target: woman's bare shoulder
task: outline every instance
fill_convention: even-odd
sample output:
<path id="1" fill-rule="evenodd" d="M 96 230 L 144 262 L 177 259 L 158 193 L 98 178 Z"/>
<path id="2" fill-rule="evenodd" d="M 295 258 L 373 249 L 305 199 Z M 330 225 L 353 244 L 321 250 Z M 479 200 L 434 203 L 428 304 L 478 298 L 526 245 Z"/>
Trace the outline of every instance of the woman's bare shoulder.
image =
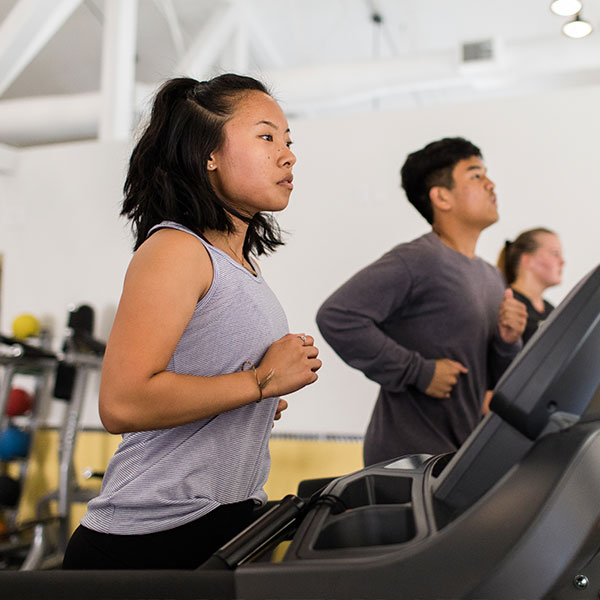
<path id="1" fill-rule="evenodd" d="M 211 259 L 205 246 L 198 238 L 193 235 L 183 231 L 170 228 L 165 228 L 154 233 L 138 248 L 134 254 L 128 269 L 127 278 L 134 278 L 139 275 L 160 277 L 162 281 L 172 280 L 197 286 L 200 296 L 208 290 L 212 282 L 213 272 Z"/>

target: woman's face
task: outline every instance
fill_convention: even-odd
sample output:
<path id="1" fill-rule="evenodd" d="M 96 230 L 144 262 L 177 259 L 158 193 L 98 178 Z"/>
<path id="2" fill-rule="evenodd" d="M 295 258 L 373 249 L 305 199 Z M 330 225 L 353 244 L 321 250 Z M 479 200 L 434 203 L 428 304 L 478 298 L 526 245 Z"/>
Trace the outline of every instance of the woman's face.
<path id="1" fill-rule="evenodd" d="M 290 149 L 291 140 L 287 121 L 279 105 L 267 94 L 257 91 L 251 91 L 239 101 L 232 117 L 224 126 L 224 143 L 219 149 L 213 152 L 207 164 L 210 180 L 214 190 L 225 202 L 244 214 L 251 216 L 260 211 L 279 211 L 287 206 L 292 189 L 292 169 L 297 159 Z"/>
<path id="2" fill-rule="evenodd" d="M 562 279 L 562 269 L 565 262 L 562 253 L 562 245 L 557 235 L 548 233 L 540 233 L 535 237 L 538 244 L 538 248 L 526 258 L 527 263 L 526 267 L 544 287 L 548 287 L 560 284 Z"/>

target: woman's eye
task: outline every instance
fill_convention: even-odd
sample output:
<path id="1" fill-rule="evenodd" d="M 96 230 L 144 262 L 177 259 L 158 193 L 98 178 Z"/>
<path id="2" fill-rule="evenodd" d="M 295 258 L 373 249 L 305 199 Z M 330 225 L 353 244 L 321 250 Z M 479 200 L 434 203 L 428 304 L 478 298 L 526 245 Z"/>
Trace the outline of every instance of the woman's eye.
<path id="1" fill-rule="evenodd" d="M 286 144 L 287 147 L 290 148 L 291 148 L 291 147 L 293 143 L 292 141 L 287 141 Z"/>
<path id="2" fill-rule="evenodd" d="M 265 134 L 261 136 L 261 137 L 267 141 L 273 141 L 273 136 L 270 134 Z"/>

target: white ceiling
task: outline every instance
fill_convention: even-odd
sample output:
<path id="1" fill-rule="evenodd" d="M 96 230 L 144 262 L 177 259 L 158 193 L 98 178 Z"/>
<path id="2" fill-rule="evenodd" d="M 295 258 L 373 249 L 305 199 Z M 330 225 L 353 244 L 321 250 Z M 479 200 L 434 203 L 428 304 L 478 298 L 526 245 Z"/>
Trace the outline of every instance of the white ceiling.
<path id="1" fill-rule="evenodd" d="M 164 79 L 184 74 L 202 79 L 224 71 L 244 72 L 265 79 L 290 116 L 311 116 L 438 104 L 600 83 L 600 0 L 585 0 L 582 14 L 596 29 L 587 39 L 570 40 L 561 33 L 561 25 L 569 19 L 551 14 L 547 0 L 137 0 L 0 0 L 0 143 L 18 146 L 95 137 L 119 137 L 123 129 L 113 125 L 121 116 L 128 131 L 139 115 L 142 100 Z M 465 62 L 462 58 L 463 43 L 491 40 L 493 59 Z"/>

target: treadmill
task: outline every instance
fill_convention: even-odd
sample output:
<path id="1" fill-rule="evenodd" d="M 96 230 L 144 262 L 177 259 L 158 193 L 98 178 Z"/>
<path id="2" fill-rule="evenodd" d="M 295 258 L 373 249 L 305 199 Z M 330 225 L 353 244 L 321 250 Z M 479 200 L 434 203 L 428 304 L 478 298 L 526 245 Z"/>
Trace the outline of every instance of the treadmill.
<path id="1" fill-rule="evenodd" d="M 290 494 L 214 555 L 197 571 L 116 571 L 0 573 L 0 586 L 4 598 L 34 599 L 42 588 L 46 598 L 237 598 L 246 600 L 281 599 L 469 599 L 476 600 L 584 599 L 600 597 L 600 265 L 581 280 L 542 325 L 506 371 L 494 390 L 489 412 L 456 454 L 410 455 L 383 462 L 331 481 L 307 499 Z M 260 558 L 283 538 L 290 542 L 281 562 L 266 562 Z"/>

